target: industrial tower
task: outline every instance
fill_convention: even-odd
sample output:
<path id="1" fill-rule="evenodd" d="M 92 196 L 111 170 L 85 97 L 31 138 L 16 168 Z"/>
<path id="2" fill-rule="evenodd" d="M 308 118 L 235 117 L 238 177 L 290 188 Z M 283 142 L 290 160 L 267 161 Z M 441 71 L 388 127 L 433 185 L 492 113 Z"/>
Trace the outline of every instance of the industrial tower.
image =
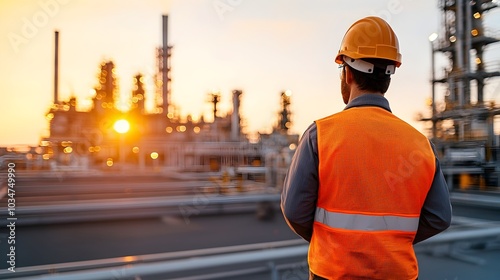
<path id="1" fill-rule="evenodd" d="M 439 0 L 438 4 L 442 17 L 442 29 L 438 34 L 434 34 L 429 37 L 432 47 L 432 90 L 431 117 L 420 119 L 432 123 L 431 132 L 431 137 L 439 152 L 449 185 L 453 188 L 458 184 L 466 189 L 469 185 L 494 186 L 499 186 L 498 174 L 500 170 L 500 160 L 498 136 L 494 135 L 494 117 L 500 113 L 500 107 L 484 99 L 485 88 L 492 80 L 500 75 L 500 64 L 484 61 L 485 53 L 490 49 L 491 45 L 499 42 L 499 38 L 484 25 L 484 17 L 493 9 L 498 8 L 497 2 L 490 0 Z M 449 65 L 442 71 L 436 71 L 435 58 L 437 54 L 445 55 L 449 60 Z M 446 90 L 444 96 L 444 102 L 436 102 L 436 91 L 439 84 L 443 85 Z"/>

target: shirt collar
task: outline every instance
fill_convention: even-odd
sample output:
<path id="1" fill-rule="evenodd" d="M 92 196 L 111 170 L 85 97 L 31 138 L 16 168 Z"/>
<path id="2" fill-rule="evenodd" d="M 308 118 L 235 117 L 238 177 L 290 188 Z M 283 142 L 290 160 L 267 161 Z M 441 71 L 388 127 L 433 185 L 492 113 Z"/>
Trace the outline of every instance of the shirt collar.
<path id="1" fill-rule="evenodd" d="M 376 94 L 368 94 L 368 93 L 359 96 L 355 98 L 348 103 L 344 109 L 345 110 L 355 107 L 370 106 L 375 106 L 380 107 L 390 112 L 392 112 L 390 108 L 388 100 L 383 96 Z"/>

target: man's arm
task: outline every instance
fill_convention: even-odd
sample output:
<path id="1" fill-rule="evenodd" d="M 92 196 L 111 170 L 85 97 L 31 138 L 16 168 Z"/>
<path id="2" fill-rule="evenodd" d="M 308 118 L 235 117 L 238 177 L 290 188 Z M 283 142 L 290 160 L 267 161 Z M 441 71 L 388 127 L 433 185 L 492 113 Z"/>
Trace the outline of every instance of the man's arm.
<path id="1" fill-rule="evenodd" d="M 420 216 L 419 225 L 413 244 L 415 244 L 433 236 L 443 231 L 449 227 L 451 223 L 452 211 L 449 195 L 448 187 L 440 166 L 439 160 L 436 155 L 436 168 L 433 181 L 423 206 Z M 434 145 L 431 144 L 435 155 L 437 154 Z"/>
<path id="2" fill-rule="evenodd" d="M 316 125 L 313 123 L 304 133 L 296 150 L 284 181 L 284 185 L 281 197 L 281 206 L 284 217 L 287 223 L 293 231 L 307 241 L 311 240 L 319 184 L 318 175 L 317 133 Z"/>

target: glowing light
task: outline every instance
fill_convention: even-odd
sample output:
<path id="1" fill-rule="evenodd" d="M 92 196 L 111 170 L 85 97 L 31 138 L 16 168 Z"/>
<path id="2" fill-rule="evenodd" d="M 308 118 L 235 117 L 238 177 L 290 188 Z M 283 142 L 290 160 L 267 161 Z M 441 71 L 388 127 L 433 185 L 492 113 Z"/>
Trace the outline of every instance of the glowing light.
<path id="1" fill-rule="evenodd" d="M 134 153 L 138 153 L 140 151 L 139 147 L 136 146 L 132 148 L 132 152 Z"/>
<path id="2" fill-rule="evenodd" d="M 475 19 L 477 19 L 481 18 L 481 14 L 479 12 L 475 12 L 477 13 L 473 13 L 475 14 L 473 15 Z"/>
<path id="3" fill-rule="evenodd" d="M 178 132 L 185 132 L 186 130 L 186 126 L 182 125 L 181 126 L 177 126 L 176 129 Z"/>
<path id="4" fill-rule="evenodd" d="M 196 125 L 193 129 L 194 133 L 198 134 L 201 130 L 201 128 L 197 126 Z"/>
<path id="5" fill-rule="evenodd" d="M 49 160 L 50 159 L 50 155 L 49 154 L 45 154 L 41 157 L 45 160 Z"/>
<path id="6" fill-rule="evenodd" d="M 434 42 L 438 37 L 438 34 L 436 33 L 432 33 L 428 38 L 430 42 Z"/>
<path id="7" fill-rule="evenodd" d="M 123 256 L 123 261 L 126 262 L 130 262 L 137 261 L 137 257 L 133 256 L 125 256 L 124 258 Z"/>
<path id="8" fill-rule="evenodd" d="M 171 119 L 174 117 L 173 113 L 169 112 L 167 115 L 168 118 Z"/>
<path id="9" fill-rule="evenodd" d="M 61 146 L 66 147 L 71 146 L 72 145 L 72 141 L 62 141 L 61 144 Z"/>
<path id="10" fill-rule="evenodd" d="M 72 153 L 73 150 L 72 147 L 68 146 L 69 147 L 64 148 L 63 152 L 67 154 Z"/>
<path id="11" fill-rule="evenodd" d="M 95 152 L 99 152 L 101 149 L 101 147 L 99 146 L 95 146 L 94 149 Z"/>
<path id="12" fill-rule="evenodd" d="M 292 91 L 288 89 L 288 90 L 285 91 L 285 95 L 289 97 L 292 95 Z"/>
<path id="13" fill-rule="evenodd" d="M 54 118 L 54 114 L 53 113 L 49 113 L 46 115 L 46 119 L 49 121 L 53 119 Z"/>
<path id="14" fill-rule="evenodd" d="M 152 152 L 150 155 L 150 157 L 154 160 L 158 158 L 159 154 L 156 152 Z"/>
<path id="15" fill-rule="evenodd" d="M 109 167 L 113 166 L 113 159 L 112 158 L 108 158 L 106 162 L 106 165 Z"/>
<path id="16" fill-rule="evenodd" d="M 475 63 L 477 64 L 481 64 L 482 62 L 480 58 L 478 57 L 475 58 Z"/>
<path id="17" fill-rule="evenodd" d="M 172 133 L 173 132 L 173 128 L 171 127 L 167 127 L 166 130 L 167 133 Z"/>
<path id="18" fill-rule="evenodd" d="M 94 147 L 92 146 L 88 148 L 89 152 L 91 152 L 91 153 L 95 151 Z"/>
<path id="19" fill-rule="evenodd" d="M 451 40 L 449 41 L 453 43 L 456 42 L 457 39 L 453 34 L 452 36 L 450 36 L 449 40 Z"/>
<path id="20" fill-rule="evenodd" d="M 124 119 L 120 119 L 115 122 L 113 127 L 115 131 L 121 134 L 127 133 L 129 131 L 130 127 L 130 125 L 128 121 Z"/>
<path id="21" fill-rule="evenodd" d="M 297 145 L 293 143 L 292 142 L 289 146 L 290 151 L 291 150 L 295 150 L 297 147 Z"/>
<path id="22" fill-rule="evenodd" d="M 472 37 L 473 36 L 477 36 L 479 33 L 477 29 L 472 29 L 471 32 Z"/>

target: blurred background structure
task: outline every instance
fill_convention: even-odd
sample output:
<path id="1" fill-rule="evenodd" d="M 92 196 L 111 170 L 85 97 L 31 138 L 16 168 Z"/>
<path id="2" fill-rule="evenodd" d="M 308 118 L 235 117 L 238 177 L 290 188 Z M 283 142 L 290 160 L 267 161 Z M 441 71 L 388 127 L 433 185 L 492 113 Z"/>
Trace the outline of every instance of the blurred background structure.
<path id="1" fill-rule="evenodd" d="M 7 189 L 5 171 L 14 162 L 16 173 L 16 242 L 15 273 L 10 272 L 7 219 L 0 219 L 0 279 L 160 279 L 308 279 L 307 244 L 292 233 L 281 217 L 279 206 L 281 185 L 300 136 L 290 130 L 297 114 L 292 114 L 292 105 L 295 100 L 291 90 L 275 92 L 280 102 L 270 131 L 251 138 L 245 129 L 246 119 L 241 109 L 244 90 L 237 87 L 231 91 L 230 110 L 221 110 L 222 92 L 216 90 L 205 93 L 206 103 L 211 107 L 211 117 L 195 119 L 189 115 L 182 115 L 172 101 L 171 76 L 176 49 L 169 44 L 169 27 L 168 14 L 161 17 L 161 45 L 150 52 L 155 56 L 153 108 L 146 111 L 147 89 L 144 72 L 130 77 L 134 87 L 126 99 L 119 96 L 117 66 L 112 59 L 104 59 L 100 65 L 90 107 L 82 111 L 75 96 L 63 101 L 59 90 L 59 55 L 65 46 L 59 44 L 59 36 L 64 36 L 64 30 L 54 31 L 53 100 L 45 115 L 50 129 L 37 146 L 22 150 L 10 147 L 0 148 L 0 214 L 7 218 Z M 453 207 L 453 224 L 449 230 L 416 246 L 422 279 L 498 279 L 500 250 L 500 131 L 495 126 L 500 109 L 487 94 L 500 76 L 499 60 L 488 60 L 488 54 L 500 40 L 499 32 L 488 28 L 482 20 L 498 8 L 498 2 L 490 0 L 438 0 L 436 6 L 441 15 L 442 29 L 429 37 L 432 53 L 432 72 L 429 112 L 421 113 L 417 120 L 428 124 L 429 138 L 435 143 L 450 189 Z M 221 1 L 214 1 L 218 8 L 231 7 Z"/>
<path id="2" fill-rule="evenodd" d="M 98 76 L 90 111 L 77 111 L 77 98 L 62 101 L 58 99 L 59 53 L 59 31 L 55 31 L 54 96 L 53 105 L 45 116 L 50 125 L 49 136 L 42 139 L 40 146 L 32 148 L 16 160 L 16 168 L 29 170 L 84 171 L 92 169 L 92 172 L 123 170 L 140 173 L 148 171 L 170 172 L 201 171 L 220 172 L 223 168 L 236 169 L 244 166 L 247 171 L 255 167 L 254 174 L 261 166 L 273 170 L 287 166 L 300 135 L 287 133 L 292 124 L 290 107 L 291 90 L 281 92 L 281 108 L 272 133 L 259 135 L 257 141 L 251 142 L 242 130 L 242 117 L 240 111 L 240 98 L 243 92 L 236 88 L 232 93 L 232 112 L 221 112 L 216 105 L 221 101 L 219 92 L 208 92 L 208 101 L 213 105 L 213 117 L 211 121 L 200 120 L 194 121 L 191 116 L 180 116 L 174 106 L 170 105 L 170 79 L 172 46 L 168 46 L 168 16 L 164 14 L 162 18 L 163 28 L 163 46 L 157 49 L 157 71 L 155 75 L 156 90 L 153 113 L 149 113 L 145 108 L 145 88 L 143 75 L 139 73 L 133 77 L 134 87 L 129 99 L 130 111 L 120 110 L 116 72 L 113 61 L 103 61 Z M 270 184 L 276 185 L 276 176 Z M 233 174 L 237 170 L 229 170 Z M 5 160 L 0 164 L 5 165 Z"/>
<path id="3" fill-rule="evenodd" d="M 441 160 L 451 188 L 459 188 L 463 189 L 479 187 L 484 189 L 488 187 L 498 188 L 500 184 L 499 178 L 500 166 L 500 136 L 494 126 L 498 124 L 498 117 L 500 110 L 495 101 L 485 99 L 485 92 L 495 79 L 499 79 L 500 73 L 500 61 L 488 61 L 487 54 L 491 46 L 499 43 L 499 35 L 498 30 L 492 30 L 484 26 L 483 19 L 492 10 L 499 7 L 492 1 L 463 1 L 439 1 L 443 24 L 440 32 L 429 37 L 432 49 L 432 87 L 431 116 L 420 120 L 432 123 L 430 136 L 441 154 Z M 435 65 L 435 57 L 439 55 L 443 55 L 449 59 L 449 65 Z M 444 100 L 437 100 L 435 92 L 440 89 L 445 91 Z"/>

